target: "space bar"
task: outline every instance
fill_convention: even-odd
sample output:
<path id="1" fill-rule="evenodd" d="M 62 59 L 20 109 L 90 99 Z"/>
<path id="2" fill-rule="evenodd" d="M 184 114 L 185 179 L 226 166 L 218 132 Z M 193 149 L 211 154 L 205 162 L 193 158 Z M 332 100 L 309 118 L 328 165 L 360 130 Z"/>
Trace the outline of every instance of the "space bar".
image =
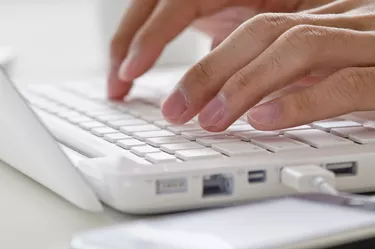
<path id="1" fill-rule="evenodd" d="M 142 164 L 146 163 L 145 160 L 119 147 L 101 139 L 86 132 L 74 126 L 69 123 L 47 113 L 38 110 L 34 110 L 37 115 L 56 139 L 61 143 L 72 148 L 77 151 L 89 157 L 100 157 L 114 155 L 121 155 L 137 163 L 141 163 Z"/>

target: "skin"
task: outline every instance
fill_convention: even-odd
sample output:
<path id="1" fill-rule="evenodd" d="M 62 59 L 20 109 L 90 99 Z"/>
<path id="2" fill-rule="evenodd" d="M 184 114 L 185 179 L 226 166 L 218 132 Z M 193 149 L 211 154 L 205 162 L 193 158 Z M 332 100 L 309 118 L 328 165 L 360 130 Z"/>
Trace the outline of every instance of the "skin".
<path id="1" fill-rule="evenodd" d="M 212 52 L 206 56 L 187 72 L 164 103 L 162 111 L 166 119 L 172 123 L 182 124 L 199 114 L 199 122 L 204 129 L 211 131 L 223 131 L 246 112 L 250 124 L 259 130 L 273 130 L 295 126 L 352 112 L 375 110 L 375 1 L 361 0 L 321 1 L 260 1 L 255 0 L 239 1 L 187 1 L 152 1 L 158 7 L 146 21 L 134 28 L 134 32 L 123 27 L 139 22 L 129 20 L 130 11 L 126 15 L 114 39 L 122 39 L 122 43 L 112 43 L 112 61 L 117 63 L 112 63 L 112 76 L 117 74 L 117 79 L 109 79 L 109 92 L 112 97 L 124 97 L 130 88 L 132 80 L 141 75 L 150 68 L 166 44 L 186 27 L 195 21 L 208 23 L 232 8 L 240 6 L 246 10 L 255 9 L 259 14 L 251 18 L 250 13 L 235 20 L 226 32 L 218 32 L 211 23 L 203 30 L 216 39 L 216 43 Z M 284 92 L 270 101 L 259 104 L 265 98 L 280 91 Z M 122 53 L 118 52 L 113 44 L 121 44 Z M 171 26 L 162 24 L 164 20 L 175 24 Z M 184 6 L 180 12 L 176 12 L 179 5 Z M 133 32 L 133 36 L 125 35 Z"/>

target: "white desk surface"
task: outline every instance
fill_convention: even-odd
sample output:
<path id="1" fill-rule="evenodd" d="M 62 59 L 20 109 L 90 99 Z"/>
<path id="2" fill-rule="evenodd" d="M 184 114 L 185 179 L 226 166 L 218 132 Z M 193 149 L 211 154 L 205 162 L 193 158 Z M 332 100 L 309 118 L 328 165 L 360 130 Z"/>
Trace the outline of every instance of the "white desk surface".
<path id="1" fill-rule="evenodd" d="M 71 238 L 74 233 L 120 222 L 125 222 L 135 218 L 108 209 L 103 213 L 92 213 L 83 211 L 70 204 L 32 180 L 0 161 L 0 248 L 19 249 L 69 249 L 69 243 Z"/>

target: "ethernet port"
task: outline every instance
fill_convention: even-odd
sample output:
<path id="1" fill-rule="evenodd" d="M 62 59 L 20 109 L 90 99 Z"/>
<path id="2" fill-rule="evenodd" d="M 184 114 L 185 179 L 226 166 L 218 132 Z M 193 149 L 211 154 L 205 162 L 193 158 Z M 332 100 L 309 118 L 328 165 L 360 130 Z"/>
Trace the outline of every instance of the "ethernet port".
<path id="1" fill-rule="evenodd" d="M 215 175 L 204 176 L 203 181 L 203 197 L 215 196 L 226 195 L 231 195 L 233 192 L 233 177 L 231 176 L 220 174 L 213 174 Z"/>

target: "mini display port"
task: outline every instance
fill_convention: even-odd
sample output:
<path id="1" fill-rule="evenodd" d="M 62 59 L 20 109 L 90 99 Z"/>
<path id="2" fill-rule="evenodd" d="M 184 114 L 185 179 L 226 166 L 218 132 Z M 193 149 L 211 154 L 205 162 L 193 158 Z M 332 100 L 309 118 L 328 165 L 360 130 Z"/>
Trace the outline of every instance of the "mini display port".
<path id="1" fill-rule="evenodd" d="M 231 195 L 233 192 L 233 177 L 226 175 L 220 174 L 216 174 L 214 175 L 204 176 L 203 181 L 203 197 L 215 196 L 220 195 Z"/>
<path id="2" fill-rule="evenodd" d="M 253 171 L 249 171 L 248 174 L 248 182 L 251 183 L 258 183 L 265 182 L 266 180 L 266 171 L 264 170 L 257 170 Z"/>
<path id="3" fill-rule="evenodd" d="M 326 164 L 326 168 L 331 171 L 337 176 L 352 176 L 357 174 L 357 163 L 355 162 L 341 162 L 337 163 L 332 163 Z"/>

